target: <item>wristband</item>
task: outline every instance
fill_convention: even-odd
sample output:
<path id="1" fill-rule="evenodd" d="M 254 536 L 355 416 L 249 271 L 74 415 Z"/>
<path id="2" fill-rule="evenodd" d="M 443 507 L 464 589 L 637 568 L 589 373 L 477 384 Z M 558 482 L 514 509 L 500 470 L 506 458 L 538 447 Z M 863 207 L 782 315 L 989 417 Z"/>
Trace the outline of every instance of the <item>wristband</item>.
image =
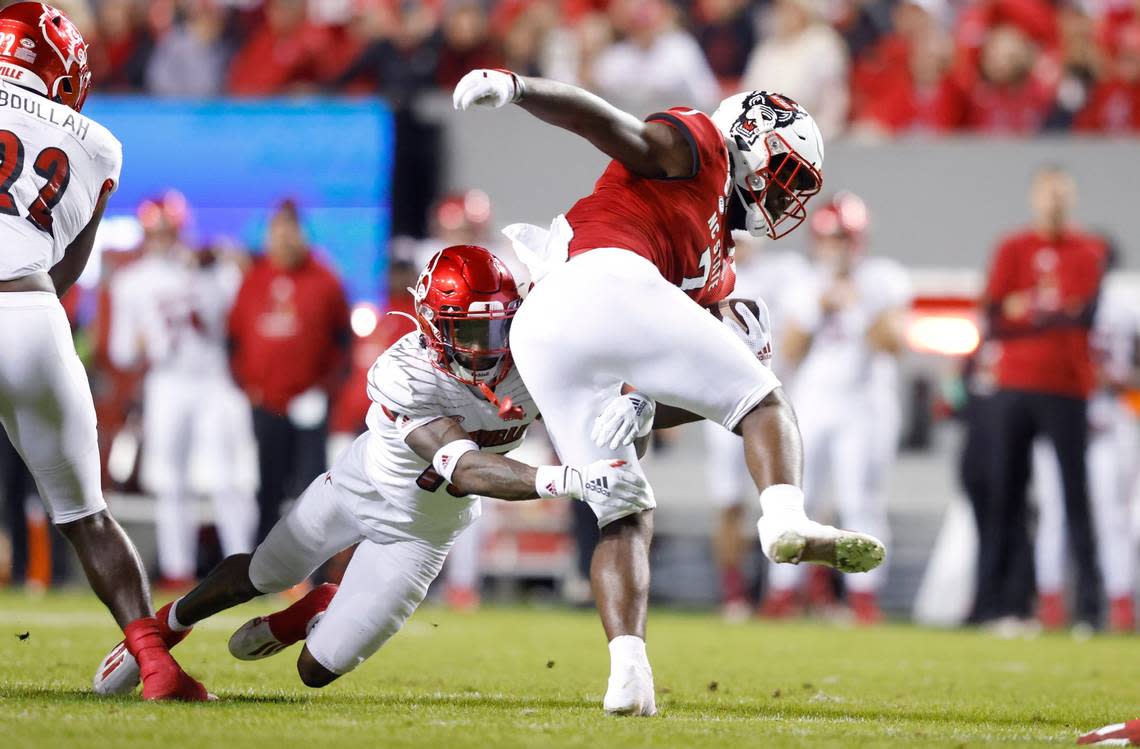
<path id="1" fill-rule="evenodd" d="M 479 450 L 478 444 L 469 439 L 460 439 L 449 443 L 440 448 L 433 457 L 432 464 L 437 473 L 449 483 L 452 483 L 452 476 L 461 456 L 469 452 Z"/>
<path id="2" fill-rule="evenodd" d="M 559 466 L 541 466 L 536 469 L 535 490 L 540 498 L 554 498 L 567 496 L 573 469 L 568 466 L 557 465 Z"/>

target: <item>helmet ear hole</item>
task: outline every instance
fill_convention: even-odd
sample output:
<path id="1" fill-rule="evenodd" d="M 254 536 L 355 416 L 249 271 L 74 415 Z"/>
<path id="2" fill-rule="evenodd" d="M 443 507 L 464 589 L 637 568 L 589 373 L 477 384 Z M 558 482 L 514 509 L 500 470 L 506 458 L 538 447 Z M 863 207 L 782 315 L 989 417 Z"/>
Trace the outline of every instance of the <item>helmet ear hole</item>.
<path id="1" fill-rule="evenodd" d="M 61 88 L 65 94 L 70 95 L 74 93 L 74 89 L 71 82 L 69 78 L 63 78 L 60 82 Z"/>

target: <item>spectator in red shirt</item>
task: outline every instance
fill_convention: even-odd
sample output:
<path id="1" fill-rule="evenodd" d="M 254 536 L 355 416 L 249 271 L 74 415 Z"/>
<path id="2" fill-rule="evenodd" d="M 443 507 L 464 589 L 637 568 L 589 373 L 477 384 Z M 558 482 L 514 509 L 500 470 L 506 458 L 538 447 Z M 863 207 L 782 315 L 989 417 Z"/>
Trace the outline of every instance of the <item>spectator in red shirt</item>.
<path id="1" fill-rule="evenodd" d="M 951 63 L 952 47 L 948 37 L 925 5 L 911 1 L 899 3 L 894 10 L 895 32 L 881 39 L 855 66 L 852 78 L 852 120 L 856 132 L 871 135 L 916 131 L 938 131 L 950 126 L 952 117 L 953 92 L 947 73 Z"/>
<path id="2" fill-rule="evenodd" d="M 1078 130 L 1116 134 L 1140 132 L 1140 21 L 1120 31 L 1117 57 L 1109 64 L 1110 74 L 1095 87 L 1085 108 L 1076 118 L 1075 123 Z"/>
<path id="3" fill-rule="evenodd" d="M 958 98 L 953 119 L 957 127 L 992 134 L 1031 134 L 1041 130 L 1053 105 L 1056 86 L 1056 66 L 1041 59 L 1039 50 L 1025 33 L 1013 25 L 1001 25 L 990 30 L 982 48 L 979 70 L 975 73 L 963 67 L 957 76 Z"/>
<path id="4" fill-rule="evenodd" d="M 1098 627 L 1102 603 L 1094 533 L 1090 520 L 1085 456 L 1087 445 L 1087 401 L 1095 381 L 1090 345 L 1090 330 L 1104 271 L 1107 250 L 1100 239 L 1072 228 L 1070 221 L 1076 190 L 1072 177 L 1058 166 L 1042 168 L 1032 180 L 1031 201 L 1035 221 L 1030 228 L 1003 239 L 995 254 L 982 302 L 989 326 L 988 336 L 1000 350 L 995 372 L 997 390 L 988 405 L 993 441 L 990 453 L 988 507 L 981 529 L 975 618 L 980 621 L 1029 617 L 1032 600 L 1032 552 L 1028 534 L 1026 499 L 1032 441 L 1040 434 L 1053 443 L 1061 472 L 1070 545 L 1078 575 L 1076 621 Z"/>
<path id="5" fill-rule="evenodd" d="M 329 73 L 327 66 L 331 57 L 332 38 L 328 30 L 307 20 L 304 0 L 267 0 L 264 12 L 264 22 L 256 25 L 251 35 L 232 60 L 228 80 L 229 91 L 235 95 L 262 96 L 282 93 L 306 85 L 314 85 Z"/>
<path id="6" fill-rule="evenodd" d="M 245 277 L 230 314 L 231 365 L 236 381 L 246 393 L 253 407 L 254 431 L 258 446 L 260 481 L 258 500 L 260 510 L 259 543 L 278 518 L 280 505 L 290 487 L 291 479 L 305 482 L 325 470 L 328 402 L 342 378 L 350 336 L 348 307 L 341 285 L 331 270 L 314 258 L 306 244 L 296 206 L 285 201 L 271 217 L 264 256 L 257 259 Z"/>

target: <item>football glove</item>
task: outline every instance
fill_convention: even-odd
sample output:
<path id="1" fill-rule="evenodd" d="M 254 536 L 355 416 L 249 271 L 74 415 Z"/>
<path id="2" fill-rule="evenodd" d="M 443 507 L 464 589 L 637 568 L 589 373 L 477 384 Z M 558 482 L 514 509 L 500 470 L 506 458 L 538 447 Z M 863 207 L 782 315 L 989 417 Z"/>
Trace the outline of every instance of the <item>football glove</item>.
<path id="1" fill-rule="evenodd" d="M 631 444 L 638 438 L 648 435 L 652 429 L 655 412 L 655 402 L 646 395 L 637 391 L 633 391 L 610 401 L 596 419 L 591 432 L 591 437 L 598 447 L 615 450 L 619 447 Z"/>
<path id="2" fill-rule="evenodd" d="M 598 526 L 602 527 L 616 520 L 646 510 L 655 508 L 656 504 L 652 491 L 644 477 L 626 468 L 626 461 L 609 459 L 596 461 L 582 468 L 570 466 L 544 466 L 537 469 L 536 488 L 541 497 L 564 497 L 586 502 L 598 517 Z"/>
<path id="3" fill-rule="evenodd" d="M 517 102 L 523 95 L 523 86 L 519 77 L 510 71 L 491 69 L 477 69 L 469 72 L 458 82 L 453 93 L 453 107 L 458 110 L 468 110 L 472 105 L 496 108 L 500 108 L 510 103 Z"/>

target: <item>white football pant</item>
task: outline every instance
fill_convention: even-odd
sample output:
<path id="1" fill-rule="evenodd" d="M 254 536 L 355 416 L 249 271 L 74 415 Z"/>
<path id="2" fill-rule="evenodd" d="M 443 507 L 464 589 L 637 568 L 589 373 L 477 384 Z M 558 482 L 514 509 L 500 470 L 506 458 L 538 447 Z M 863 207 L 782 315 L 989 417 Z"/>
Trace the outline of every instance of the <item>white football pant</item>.
<path id="1" fill-rule="evenodd" d="M 642 473 L 633 444 L 614 450 L 596 446 L 590 436 L 592 424 L 607 402 L 619 395 L 622 384 L 629 384 L 661 403 L 683 408 L 731 430 L 780 383 L 737 336 L 715 317 L 662 277 L 653 263 L 625 249 L 605 248 L 583 253 L 552 269 L 532 290 L 515 317 L 511 332 L 512 356 L 539 410 L 560 459 L 566 464 L 586 465 L 598 459 L 618 458 Z"/>
<path id="2" fill-rule="evenodd" d="M 414 525 L 385 534 L 383 529 L 362 521 L 359 511 L 364 504 L 387 501 L 377 493 L 365 474 L 368 435 L 361 436 L 328 473 L 318 476 L 254 552 L 249 569 L 250 580 L 258 590 L 266 594 L 285 590 L 309 577 L 314 570 L 334 554 L 354 544 L 358 544 L 330 607 L 305 641 L 310 652 L 321 665 L 340 676 L 356 668 L 399 631 L 427 594 L 429 585 L 439 573 L 453 541 L 478 514 L 455 514 L 455 527 L 443 528 L 437 522 L 418 539 Z"/>
<path id="3" fill-rule="evenodd" d="M 55 294 L 46 292 L 9 292 L 0 294 L 0 421 L 33 476 L 54 524 L 73 522 L 106 509 L 102 491 L 94 405 L 86 373 L 75 350 L 67 317 Z"/>

